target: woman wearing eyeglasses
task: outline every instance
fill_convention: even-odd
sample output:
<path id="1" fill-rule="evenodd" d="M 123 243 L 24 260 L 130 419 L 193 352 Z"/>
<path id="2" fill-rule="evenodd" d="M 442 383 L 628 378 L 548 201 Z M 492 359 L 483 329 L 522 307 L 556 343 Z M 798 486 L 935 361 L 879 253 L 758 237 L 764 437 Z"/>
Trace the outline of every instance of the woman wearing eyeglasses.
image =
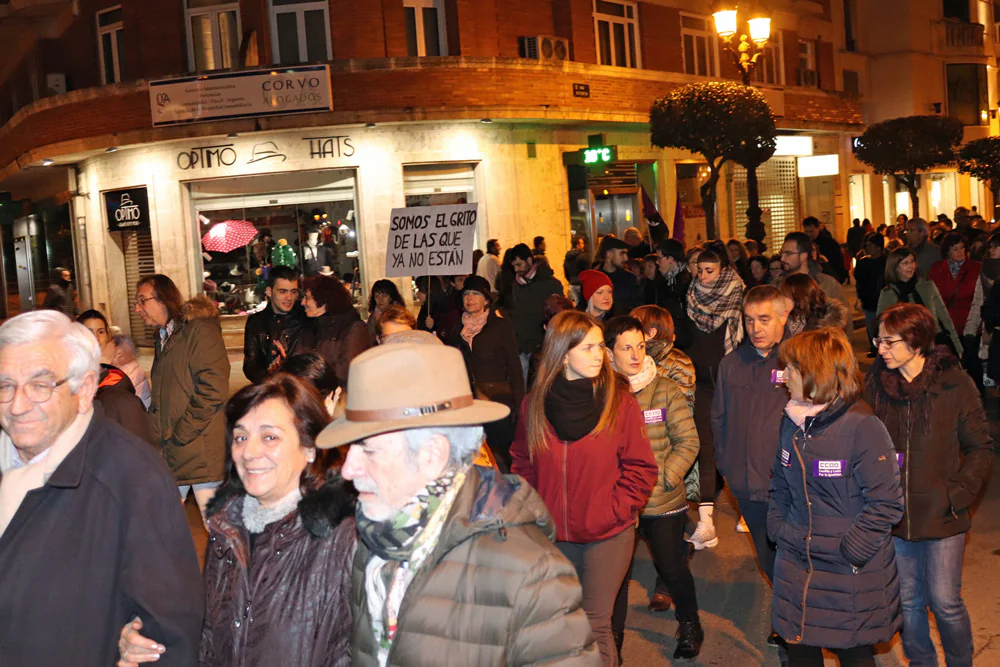
<path id="1" fill-rule="evenodd" d="M 877 316 L 896 303 L 907 302 L 925 306 L 936 319 L 936 342 L 953 346 L 956 355 L 961 357 L 963 348 L 958 334 L 940 293 L 934 283 L 919 274 L 917 256 L 910 248 L 906 246 L 894 249 L 888 256 L 885 272 L 885 286 L 880 293 L 877 305 Z"/>
<path id="2" fill-rule="evenodd" d="M 993 455 L 993 445 L 978 390 L 957 359 L 944 346 L 935 346 L 936 319 L 924 306 L 897 303 L 879 316 L 879 336 L 874 339 L 879 355 L 866 380 L 865 398 L 885 425 L 894 444 L 900 469 L 905 508 L 903 519 L 893 530 L 900 582 L 903 617 L 902 645 L 911 665 L 937 665 L 936 652 L 930 637 L 927 608 L 934 614 L 948 667 L 972 666 L 973 639 L 970 619 L 960 593 L 965 534 L 971 526 L 969 508 L 988 477 Z"/>

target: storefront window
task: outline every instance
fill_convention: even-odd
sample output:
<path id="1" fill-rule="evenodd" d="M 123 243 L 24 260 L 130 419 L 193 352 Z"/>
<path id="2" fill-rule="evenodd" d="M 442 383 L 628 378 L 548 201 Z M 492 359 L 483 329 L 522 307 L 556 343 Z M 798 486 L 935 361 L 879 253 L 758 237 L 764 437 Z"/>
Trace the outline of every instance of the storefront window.
<path id="1" fill-rule="evenodd" d="M 351 288 L 360 302 L 361 268 L 360 264 L 355 176 L 354 170 L 329 170 L 324 171 L 215 180 L 190 184 L 191 196 L 199 243 L 208 233 L 217 240 L 230 236 L 231 230 L 246 229 L 249 223 L 258 234 L 227 252 L 223 247 L 211 252 L 202 245 L 203 291 L 220 303 L 223 314 L 240 314 L 264 300 L 264 282 L 271 265 L 287 261 L 306 278 L 329 270 Z M 236 233 L 239 242 L 249 237 Z"/>

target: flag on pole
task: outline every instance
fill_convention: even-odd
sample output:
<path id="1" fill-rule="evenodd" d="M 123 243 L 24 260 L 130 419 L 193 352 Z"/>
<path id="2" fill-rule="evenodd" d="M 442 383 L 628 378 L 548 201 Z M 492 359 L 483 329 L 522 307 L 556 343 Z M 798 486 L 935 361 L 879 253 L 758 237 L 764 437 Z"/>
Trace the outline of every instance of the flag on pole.
<path id="1" fill-rule="evenodd" d="M 656 208 L 655 204 L 643 187 L 640 187 L 641 193 L 643 213 L 648 225 L 650 245 L 654 248 L 664 239 L 668 236 L 668 228 L 663 218 Z"/>
<path id="2" fill-rule="evenodd" d="M 685 234 L 684 230 L 683 209 L 682 204 L 679 192 L 678 191 L 676 199 L 675 216 L 674 220 L 673 239 L 680 241 L 683 245 Z"/>

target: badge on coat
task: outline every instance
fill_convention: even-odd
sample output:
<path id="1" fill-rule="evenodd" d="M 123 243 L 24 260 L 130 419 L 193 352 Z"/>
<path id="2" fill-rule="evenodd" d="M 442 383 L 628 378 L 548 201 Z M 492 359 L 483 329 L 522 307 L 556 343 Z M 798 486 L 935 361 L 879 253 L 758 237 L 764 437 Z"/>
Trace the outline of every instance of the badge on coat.
<path id="1" fill-rule="evenodd" d="M 847 465 L 847 461 L 841 460 L 814 460 L 812 468 L 812 476 L 822 478 L 841 478 L 845 476 Z"/>
<path id="2" fill-rule="evenodd" d="M 771 371 L 771 384 L 785 384 L 785 371 L 776 369 Z"/>
<path id="3" fill-rule="evenodd" d="M 791 467 L 791 453 L 782 447 L 781 452 L 781 463 L 783 467 Z"/>
<path id="4" fill-rule="evenodd" d="M 649 425 L 652 424 L 664 423 L 666 419 L 666 409 L 654 409 L 652 410 L 646 410 L 643 412 L 644 416 L 645 424 Z"/>
<path id="5" fill-rule="evenodd" d="M 897 452 L 896 454 L 897 462 L 899 468 L 902 469 L 904 465 L 905 453 L 901 452 Z"/>

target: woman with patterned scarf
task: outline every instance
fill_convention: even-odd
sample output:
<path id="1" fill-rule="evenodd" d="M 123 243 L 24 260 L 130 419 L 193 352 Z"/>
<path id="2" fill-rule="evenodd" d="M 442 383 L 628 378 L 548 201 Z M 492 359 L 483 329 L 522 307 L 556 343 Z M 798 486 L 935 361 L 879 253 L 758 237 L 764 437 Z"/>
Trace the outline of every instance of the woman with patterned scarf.
<path id="1" fill-rule="evenodd" d="M 697 273 L 687 293 L 687 313 L 694 326 L 692 345 L 686 351 L 694 363 L 696 374 L 695 403 L 694 415 L 700 442 L 698 459 L 701 489 L 701 502 L 699 506 L 699 519 L 695 532 L 688 540 L 698 550 L 715 547 L 718 543 L 714 523 L 714 502 L 719 486 L 714 458 L 714 446 L 710 410 L 712 404 L 718 367 L 723 357 L 737 347 L 743 337 L 741 305 L 745 287 L 737 272 L 730 264 L 724 245 L 720 242 L 714 242 L 697 257 Z"/>

